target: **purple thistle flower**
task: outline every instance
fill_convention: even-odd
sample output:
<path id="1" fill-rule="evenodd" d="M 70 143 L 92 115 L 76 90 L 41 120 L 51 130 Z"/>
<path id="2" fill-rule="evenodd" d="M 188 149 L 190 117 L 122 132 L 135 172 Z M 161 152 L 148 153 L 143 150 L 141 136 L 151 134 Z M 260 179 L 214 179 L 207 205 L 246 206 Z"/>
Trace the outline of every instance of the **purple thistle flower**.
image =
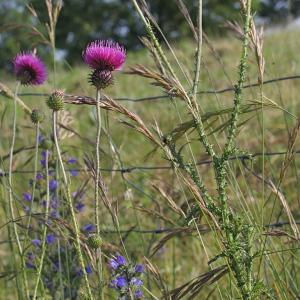
<path id="1" fill-rule="evenodd" d="M 58 182 L 54 179 L 51 179 L 49 182 L 49 189 L 52 191 L 56 190 L 58 186 Z"/>
<path id="2" fill-rule="evenodd" d="M 104 40 L 96 40 L 87 45 L 87 46 L 83 52 L 82 56 L 85 64 L 89 65 L 89 67 L 95 70 L 99 70 L 101 71 L 105 70 L 110 71 L 120 70 L 125 61 L 126 57 L 126 50 L 116 42 Z"/>
<path id="3" fill-rule="evenodd" d="M 95 231 L 96 229 L 95 225 L 91 224 L 87 224 L 81 227 L 82 231 L 87 232 Z"/>
<path id="4" fill-rule="evenodd" d="M 143 285 L 143 281 L 141 279 L 133 277 L 130 282 L 130 285 L 133 285 L 137 287 L 141 287 Z"/>
<path id="5" fill-rule="evenodd" d="M 137 299 L 141 299 L 143 296 L 143 292 L 140 290 L 136 290 L 134 294 L 134 298 Z"/>
<path id="6" fill-rule="evenodd" d="M 37 239 L 34 239 L 30 242 L 33 242 L 31 243 L 37 247 L 41 246 L 41 240 Z"/>
<path id="7" fill-rule="evenodd" d="M 48 234 L 46 238 L 47 245 L 48 244 L 53 244 L 56 240 L 56 238 L 54 234 Z"/>
<path id="8" fill-rule="evenodd" d="M 47 78 L 47 71 L 45 66 L 39 57 L 30 52 L 28 53 L 23 53 L 19 54 L 15 57 L 13 61 L 14 67 L 14 72 L 18 80 L 24 85 L 41 85 Z"/>
<path id="9" fill-rule="evenodd" d="M 137 264 L 135 267 L 135 272 L 138 273 L 144 273 L 145 268 L 144 265 L 140 264 Z"/>
<path id="10" fill-rule="evenodd" d="M 23 199 L 26 201 L 31 202 L 32 201 L 32 197 L 31 193 L 26 192 L 24 193 L 23 194 Z"/>

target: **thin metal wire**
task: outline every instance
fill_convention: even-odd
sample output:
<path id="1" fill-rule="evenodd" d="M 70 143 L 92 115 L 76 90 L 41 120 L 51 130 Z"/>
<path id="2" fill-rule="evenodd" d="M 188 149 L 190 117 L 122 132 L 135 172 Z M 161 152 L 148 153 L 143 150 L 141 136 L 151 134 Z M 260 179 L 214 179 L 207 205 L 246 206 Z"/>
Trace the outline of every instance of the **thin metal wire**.
<path id="1" fill-rule="evenodd" d="M 168 99 L 173 96 L 167 94 L 163 94 L 161 95 L 150 96 L 139 98 L 134 98 L 124 97 L 116 98 L 113 100 L 121 101 L 134 102 L 139 103 L 137 102 L 154 101 L 159 101 L 164 99 Z M 270 84 L 276 82 L 291 80 L 295 80 L 300 79 L 300 75 L 289 75 L 291 76 L 279 77 L 264 81 L 263 85 Z M 236 90 L 233 86 L 217 90 L 203 90 L 196 93 L 198 94 L 220 94 Z M 50 95 L 46 93 L 18 93 L 18 96 L 37 96 L 41 97 L 42 96 L 46 97 Z M 262 84 L 258 82 L 256 83 L 251 83 L 243 86 L 243 89 L 245 89 L 253 87 L 257 87 L 261 85 Z M 64 96 L 69 97 L 74 97 L 73 95 L 69 95 L 67 94 Z M 92 99 L 94 98 L 82 96 L 82 98 L 87 98 Z M 100 100 L 105 100 L 105 97 Z"/>
<path id="2" fill-rule="evenodd" d="M 116 169 L 108 168 L 101 168 L 100 171 L 107 172 L 131 173 L 138 170 L 148 171 L 155 170 L 169 170 L 174 169 L 174 167 L 170 165 L 171 166 L 164 165 L 166 166 L 156 166 L 152 165 L 154 166 L 135 166 L 120 168 L 114 168 Z M 261 153 L 263 152 L 258 152 L 251 154 L 247 154 L 236 156 L 229 157 L 228 161 L 229 160 L 231 161 L 238 160 L 250 160 L 256 157 L 263 156 L 263 155 L 266 157 L 283 155 L 287 154 L 287 151 L 279 151 L 277 152 L 269 152 Z M 14 170 L 13 173 L 20 174 L 29 174 L 33 173 L 33 170 Z M 201 161 L 198 161 L 196 164 L 197 166 L 206 165 L 213 163 L 213 161 L 211 160 L 205 160 Z M 92 170 L 85 168 L 79 168 L 77 169 L 67 169 L 65 170 L 69 172 L 71 171 L 84 172 L 88 172 Z M 6 176 L 9 174 L 6 172 L 2 172 L 0 169 L 0 177 Z M 300 154 L 300 150 L 296 150 L 293 154 Z"/>

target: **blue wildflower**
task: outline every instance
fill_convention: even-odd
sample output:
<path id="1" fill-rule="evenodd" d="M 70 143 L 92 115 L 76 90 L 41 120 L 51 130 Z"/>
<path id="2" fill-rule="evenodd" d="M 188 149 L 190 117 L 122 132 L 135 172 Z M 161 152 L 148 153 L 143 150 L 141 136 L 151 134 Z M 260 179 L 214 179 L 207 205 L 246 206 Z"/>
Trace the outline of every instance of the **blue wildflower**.
<path id="1" fill-rule="evenodd" d="M 53 244 L 56 240 L 56 238 L 54 234 L 48 234 L 46 238 L 47 245 L 48 244 Z"/>
<path id="2" fill-rule="evenodd" d="M 141 279 L 133 277 L 130 282 L 130 286 L 131 285 L 138 287 L 141 287 L 143 285 L 143 281 Z"/>
<path id="3" fill-rule="evenodd" d="M 91 224 L 87 224 L 81 227 L 82 231 L 87 232 L 95 231 L 96 229 L 95 225 Z"/>
<path id="4" fill-rule="evenodd" d="M 37 239 L 34 239 L 30 242 L 33 242 L 31 243 L 37 247 L 41 246 L 41 240 Z"/>
<path id="5" fill-rule="evenodd" d="M 23 194 L 23 198 L 26 202 L 27 201 L 31 202 L 32 201 L 32 197 L 31 193 L 26 192 L 24 193 Z"/>
<path id="6" fill-rule="evenodd" d="M 52 191 L 56 190 L 58 186 L 58 181 L 54 180 L 56 179 L 51 179 L 49 183 L 49 189 Z"/>
<path id="7" fill-rule="evenodd" d="M 143 292 L 140 290 L 136 290 L 134 294 L 134 298 L 137 299 L 141 299 L 143 296 Z"/>
<path id="8" fill-rule="evenodd" d="M 75 204 L 75 208 L 78 212 L 82 212 L 85 206 L 82 202 L 78 202 Z"/>
<path id="9" fill-rule="evenodd" d="M 39 173 L 36 175 L 36 180 L 42 180 L 43 178 L 43 174 Z"/>
<path id="10" fill-rule="evenodd" d="M 120 277 L 117 277 L 114 281 L 116 287 L 120 289 L 126 286 L 127 286 L 128 283 L 127 282 L 126 278 L 122 276 L 118 276 Z"/>
<path id="11" fill-rule="evenodd" d="M 73 169 L 75 170 L 70 170 L 69 172 L 71 176 L 76 177 L 78 174 L 78 170 L 77 170 Z"/>
<path id="12" fill-rule="evenodd" d="M 72 164 L 76 163 L 77 161 L 77 159 L 73 158 L 69 158 L 71 159 L 68 159 L 67 163 Z"/>
<path id="13" fill-rule="evenodd" d="M 145 268 L 144 265 L 140 264 L 137 264 L 135 267 L 135 272 L 138 273 L 144 273 Z"/>

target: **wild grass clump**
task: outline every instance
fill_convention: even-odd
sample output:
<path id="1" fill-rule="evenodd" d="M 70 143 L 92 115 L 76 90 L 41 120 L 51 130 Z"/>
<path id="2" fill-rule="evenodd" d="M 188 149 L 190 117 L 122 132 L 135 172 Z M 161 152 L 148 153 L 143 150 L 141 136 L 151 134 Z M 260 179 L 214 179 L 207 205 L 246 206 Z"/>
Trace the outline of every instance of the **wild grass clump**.
<path id="1" fill-rule="evenodd" d="M 297 202 L 288 198 L 299 194 L 297 162 L 295 157 L 300 123 L 295 114 L 281 102 L 268 95 L 267 85 L 300 77 L 289 76 L 265 80 L 268 66 L 264 54 L 263 31 L 256 28 L 251 0 L 240 0 L 240 22 L 227 22 L 226 27 L 238 37 L 239 49 L 235 79 L 227 72 L 223 57 L 202 29 L 202 0 L 197 1 L 197 20 L 192 20 L 183 1 L 178 1 L 178 6 L 189 24 L 194 40 L 191 44 L 195 49 L 192 57 L 184 56 L 168 42 L 167 33 L 162 32 L 145 1 L 131 1 L 145 28 L 145 36 L 140 39 L 149 58 L 145 63 L 131 57 L 134 65 L 123 67 L 128 56 L 123 46 L 111 40 L 88 41 L 86 48 L 81 50 L 83 62 L 90 68 L 90 75 L 81 73 L 76 80 L 89 83 L 89 91 L 94 91 L 94 96 L 74 96 L 69 86 L 61 86 L 55 58 L 55 30 L 63 2 L 46 0 L 49 22 L 46 26 L 46 35 L 39 32 L 41 40 L 52 48 L 53 65 L 48 69 L 34 50 L 22 52 L 14 58 L 15 91 L 8 87 L 13 84 L 0 83 L 1 93 L 7 98 L 6 107 L 13 105 L 13 111 L 3 109 L 1 127 L 4 120 L 12 124 L 9 134 L 3 137 L 1 160 L 2 230 L 2 252 L 11 256 L 1 274 L 3 281 L 1 286 L 8 299 L 267 299 L 296 299 L 299 293 L 297 252 L 300 235 L 296 218 Z M 287 133 L 285 150 L 269 149 L 268 138 L 269 118 L 277 118 L 279 113 L 283 114 Z M 231 83 L 228 88 L 216 89 L 210 67 L 211 60 L 218 65 L 218 71 Z M 139 97 L 134 99 L 124 95 L 115 99 L 112 95 L 122 80 Z M 140 83 L 150 79 L 149 96 L 140 93 Z M 26 96 L 43 98 L 40 104 L 32 107 Z M 249 83 L 250 71 L 257 80 Z M 272 157 L 284 157 L 273 164 Z M 44 85 L 42 94 L 34 89 Z M 205 80 L 213 88 L 208 90 L 204 85 Z M 31 13 L 37 18 L 34 8 L 30 7 Z M 158 88 L 164 93 L 159 95 L 154 91 Z M 21 106 L 26 116 L 18 111 Z M 141 157 L 144 163 L 136 165 Z M 73 74 L 65 72 L 70 79 Z"/>

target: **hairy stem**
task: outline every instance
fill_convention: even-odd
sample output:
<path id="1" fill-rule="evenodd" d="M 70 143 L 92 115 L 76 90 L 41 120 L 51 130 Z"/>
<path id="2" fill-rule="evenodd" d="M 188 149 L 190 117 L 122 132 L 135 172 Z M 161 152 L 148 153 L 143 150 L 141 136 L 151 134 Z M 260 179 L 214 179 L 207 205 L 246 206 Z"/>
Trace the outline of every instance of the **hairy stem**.
<path id="1" fill-rule="evenodd" d="M 102 123 L 100 105 L 101 96 L 100 89 L 97 89 L 96 94 L 96 101 L 97 121 L 97 125 L 96 148 L 96 168 L 95 191 L 95 221 L 97 236 L 100 237 L 100 229 L 99 208 L 99 193 L 100 171 L 100 149 L 99 151 L 100 144 L 100 140 Z M 96 259 L 98 275 L 99 285 L 99 292 L 98 299 L 103 299 L 102 282 L 103 281 L 102 274 L 102 266 L 101 249 L 100 251 L 96 251 Z"/>

